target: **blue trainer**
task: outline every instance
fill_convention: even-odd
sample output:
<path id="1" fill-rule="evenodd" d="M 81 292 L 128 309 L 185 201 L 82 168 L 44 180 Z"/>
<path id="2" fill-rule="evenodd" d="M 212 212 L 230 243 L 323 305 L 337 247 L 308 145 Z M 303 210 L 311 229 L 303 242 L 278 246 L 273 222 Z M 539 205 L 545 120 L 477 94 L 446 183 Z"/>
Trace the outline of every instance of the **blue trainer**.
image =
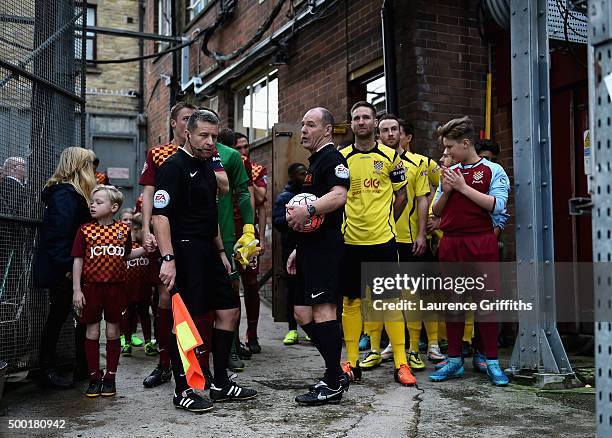
<path id="1" fill-rule="evenodd" d="M 359 350 L 362 351 L 369 350 L 370 348 L 370 337 L 366 334 L 362 334 L 359 341 Z"/>
<path id="2" fill-rule="evenodd" d="M 473 355 L 472 362 L 472 363 L 475 370 L 486 374 L 487 372 L 487 364 L 486 357 L 480 351 L 476 350 L 475 351 Z"/>
<path id="3" fill-rule="evenodd" d="M 460 377 L 464 375 L 463 359 L 459 357 L 458 358 L 454 358 L 448 357 L 448 363 L 440 369 L 435 371 L 429 375 L 429 380 L 436 382 L 444 381 L 452 378 L 456 378 Z"/>
<path id="4" fill-rule="evenodd" d="M 504 386 L 508 385 L 509 381 L 508 377 L 504 373 L 501 369 L 498 360 L 486 360 L 486 370 L 488 376 L 492 383 L 496 386 Z"/>

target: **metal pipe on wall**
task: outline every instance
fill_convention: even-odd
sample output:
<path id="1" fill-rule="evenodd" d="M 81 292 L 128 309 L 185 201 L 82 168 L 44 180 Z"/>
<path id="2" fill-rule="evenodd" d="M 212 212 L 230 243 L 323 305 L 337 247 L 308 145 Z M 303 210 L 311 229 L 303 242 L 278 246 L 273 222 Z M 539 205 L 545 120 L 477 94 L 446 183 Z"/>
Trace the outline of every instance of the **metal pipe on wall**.
<path id="1" fill-rule="evenodd" d="M 386 111 L 389 113 L 398 114 L 397 87 L 396 69 L 395 46 L 392 0 L 384 0 L 381 11 L 382 36 L 383 50 L 383 56 L 385 80 L 385 89 Z"/>
<path id="2" fill-rule="evenodd" d="M 139 62 L 139 95 L 138 110 L 139 114 L 144 114 L 144 60 L 142 59 Z M 144 33 L 145 7 L 145 0 L 139 0 L 139 15 L 138 19 L 139 23 L 138 25 L 140 33 Z M 141 58 L 144 56 L 144 41 L 141 37 L 139 40 L 139 55 Z"/>
<path id="3" fill-rule="evenodd" d="M 170 84 L 170 88 L 169 111 L 176 102 L 177 100 L 177 89 L 179 86 L 178 78 L 179 72 L 178 73 L 179 54 L 178 50 L 177 51 L 172 52 L 172 75 Z M 180 27 L 177 18 L 178 18 L 177 11 L 177 7 L 171 7 L 171 23 L 172 35 L 179 35 L 179 29 Z M 171 141 L 172 137 L 172 129 L 169 123 L 168 127 L 169 131 L 168 137 Z"/>

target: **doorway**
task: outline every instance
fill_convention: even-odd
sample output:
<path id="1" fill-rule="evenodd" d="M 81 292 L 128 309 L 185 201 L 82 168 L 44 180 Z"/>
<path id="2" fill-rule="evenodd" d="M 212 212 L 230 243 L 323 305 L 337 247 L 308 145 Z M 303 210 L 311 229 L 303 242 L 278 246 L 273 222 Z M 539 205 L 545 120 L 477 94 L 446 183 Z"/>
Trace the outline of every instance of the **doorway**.
<path id="1" fill-rule="evenodd" d="M 110 183 L 120 189 L 124 196 L 124 199 L 122 208 L 133 208 L 138 195 L 137 191 L 137 178 L 138 174 L 137 167 L 138 156 L 137 151 L 137 140 L 136 136 L 93 135 L 92 138 L 92 148 L 97 156 L 100 160 L 100 164 L 98 170 L 104 172 L 108 175 Z"/>

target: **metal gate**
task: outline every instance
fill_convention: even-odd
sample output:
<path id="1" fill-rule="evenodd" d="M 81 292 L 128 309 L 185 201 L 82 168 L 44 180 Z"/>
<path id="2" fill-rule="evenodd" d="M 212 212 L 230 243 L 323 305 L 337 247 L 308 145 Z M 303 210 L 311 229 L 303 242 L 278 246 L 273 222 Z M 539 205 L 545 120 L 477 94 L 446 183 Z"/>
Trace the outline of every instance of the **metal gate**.
<path id="1" fill-rule="evenodd" d="M 47 312 L 47 297 L 44 291 L 34 290 L 32 284 L 32 266 L 37 227 L 41 223 L 44 207 L 40 199 L 41 191 L 54 169 L 61 150 L 69 146 L 84 146 L 85 82 L 85 30 L 81 25 L 87 6 L 87 1 L 77 3 L 73 0 L 51 1 L 21 0 L 3 0 L 0 4 L 0 359 L 9 363 L 9 372 L 29 368 L 36 364 L 40 336 Z M 59 357 L 71 355 L 73 347 L 58 350 Z M 62 336 L 68 336 L 71 330 L 65 330 Z M 74 345 L 64 341 L 59 344 Z"/>

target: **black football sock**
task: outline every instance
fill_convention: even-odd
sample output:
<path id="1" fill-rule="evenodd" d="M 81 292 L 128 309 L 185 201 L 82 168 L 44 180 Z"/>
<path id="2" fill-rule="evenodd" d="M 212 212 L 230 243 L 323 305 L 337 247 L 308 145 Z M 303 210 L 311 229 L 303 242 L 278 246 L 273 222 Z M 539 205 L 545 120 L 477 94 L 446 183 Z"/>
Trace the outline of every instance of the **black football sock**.
<path id="1" fill-rule="evenodd" d="M 325 362 L 326 370 L 324 380 L 330 388 L 337 388 L 339 385 L 339 377 L 342 372 L 340 365 L 342 344 L 340 325 L 337 320 L 333 320 L 315 324 L 314 331 L 319 341 L 319 349 Z"/>
<path id="2" fill-rule="evenodd" d="M 212 347 L 214 374 L 214 385 L 218 388 L 225 387 L 229 382 L 227 374 L 227 367 L 234 337 L 234 331 L 230 331 L 213 328 Z"/>
<path id="3" fill-rule="evenodd" d="M 179 395 L 185 390 L 189 387 L 186 380 L 185 371 L 184 371 L 178 348 L 177 339 L 175 334 L 171 333 L 169 344 L 169 353 L 171 361 L 171 366 L 175 381 L 175 388 L 176 395 Z"/>
<path id="4" fill-rule="evenodd" d="M 317 349 L 320 353 L 321 353 L 319 345 L 319 341 L 318 337 L 319 335 L 316 329 L 314 320 L 306 324 L 301 326 L 304 331 L 308 336 L 313 344 Z"/>

